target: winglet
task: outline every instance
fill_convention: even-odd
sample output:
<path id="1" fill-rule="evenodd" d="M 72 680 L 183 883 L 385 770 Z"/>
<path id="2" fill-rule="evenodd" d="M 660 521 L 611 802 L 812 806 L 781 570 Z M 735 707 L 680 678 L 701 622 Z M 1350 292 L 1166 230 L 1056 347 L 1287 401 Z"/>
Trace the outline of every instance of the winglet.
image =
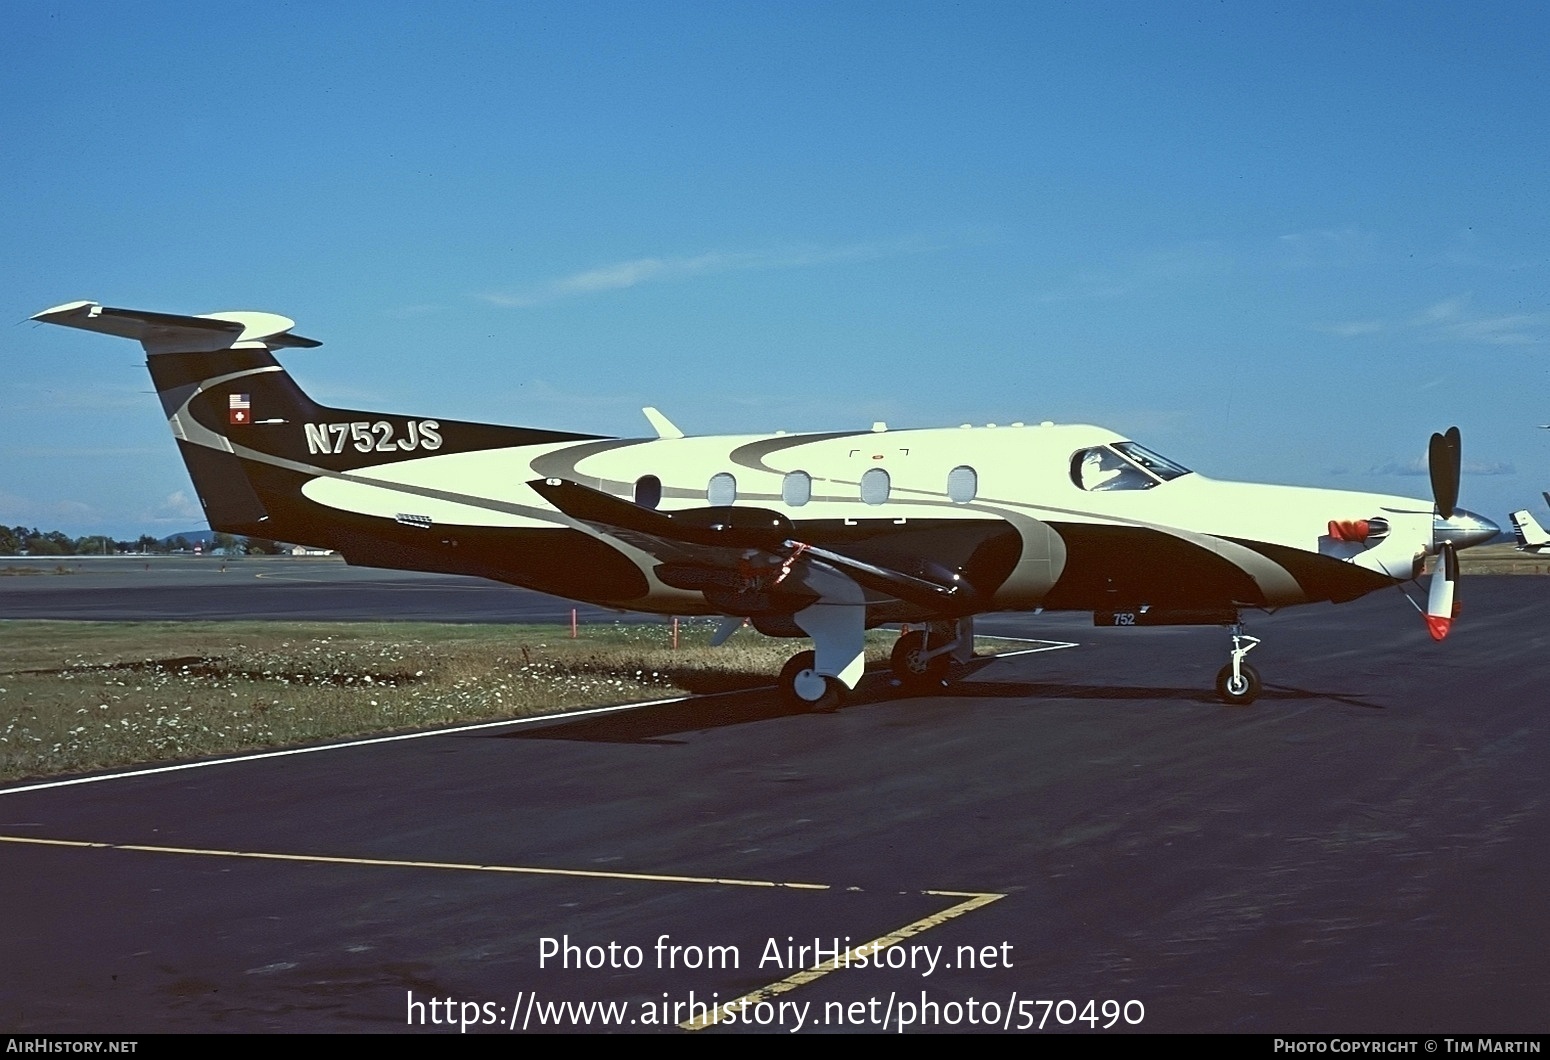
<path id="1" fill-rule="evenodd" d="M 684 433 L 663 414 L 657 408 L 648 406 L 641 410 L 656 433 L 659 439 L 673 439 L 685 437 Z"/>

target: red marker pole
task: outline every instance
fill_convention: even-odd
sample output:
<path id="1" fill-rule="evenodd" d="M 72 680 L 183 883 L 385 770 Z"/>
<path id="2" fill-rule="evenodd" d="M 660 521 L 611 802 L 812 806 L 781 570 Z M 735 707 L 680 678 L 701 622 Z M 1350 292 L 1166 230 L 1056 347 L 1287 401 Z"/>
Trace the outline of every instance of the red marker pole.
<path id="1" fill-rule="evenodd" d="M 578 635 L 577 628 L 577 609 L 573 608 L 571 614 L 571 638 L 576 639 Z"/>
<path id="2" fill-rule="evenodd" d="M 677 650 L 679 646 L 679 619 L 675 616 L 672 620 L 672 649 Z"/>

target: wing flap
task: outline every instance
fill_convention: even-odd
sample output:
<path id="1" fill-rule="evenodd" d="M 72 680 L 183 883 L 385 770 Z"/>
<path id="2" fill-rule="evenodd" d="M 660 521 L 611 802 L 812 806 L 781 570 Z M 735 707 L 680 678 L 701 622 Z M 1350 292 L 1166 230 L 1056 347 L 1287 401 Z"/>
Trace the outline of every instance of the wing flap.
<path id="1" fill-rule="evenodd" d="M 883 600 L 897 600 L 943 615 L 969 614 L 985 604 L 968 580 L 955 573 L 944 572 L 940 578 L 923 577 L 798 540 L 791 521 L 776 511 L 750 507 L 709 507 L 665 513 L 646 508 L 595 489 L 562 478 L 530 481 L 529 485 L 562 512 L 665 561 L 657 573 L 666 583 L 720 597 L 746 594 L 751 609 L 756 596 L 773 604 L 800 586 L 808 593 L 823 596 L 823 581 L 836 571 Z"/>

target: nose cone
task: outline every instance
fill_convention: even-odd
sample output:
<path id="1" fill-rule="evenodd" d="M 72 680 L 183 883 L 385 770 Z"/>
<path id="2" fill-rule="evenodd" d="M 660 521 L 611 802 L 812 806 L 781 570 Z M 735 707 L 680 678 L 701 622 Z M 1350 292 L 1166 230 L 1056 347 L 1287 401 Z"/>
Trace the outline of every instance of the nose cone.
<path id="1" fill-rule="evenodd" d="M 1445 519 L 1440 515 L 1434 516 L 1434 544 L 1439 545 L 1445 542 L 1451 542 L 1455 548 L 1461 549 L 1491 541 L 1500 531 L 1498 525 L 1486 518 L 1463 509 L 1455 509 L 1452 516 Z"/>

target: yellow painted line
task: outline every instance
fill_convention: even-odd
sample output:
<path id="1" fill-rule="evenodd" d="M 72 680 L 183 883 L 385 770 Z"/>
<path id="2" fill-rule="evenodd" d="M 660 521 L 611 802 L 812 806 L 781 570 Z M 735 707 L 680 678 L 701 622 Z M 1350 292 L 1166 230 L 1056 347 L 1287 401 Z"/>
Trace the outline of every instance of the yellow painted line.
<path id="1" fill-rule="evenodd" d="M 339 865 L 447 870 L 649 882 L 823 891 L 835 889 L 829 884 L 558 868 L 279 853 L 57 839 L 38 837 L 0 835 L 0 843 L 85 849 Z M 864 955 L 873 954 L 1007 896 L 1001 893 L 931 890 L 919 893 L 964 900 L 854 948 L 830 960 L 715 1007 L 703 1017 L 680 1024 L 682 1029 L 693 1031 L 713 1026 L 737 1009 L 794 990 L 838 970 L 844 970 Z"/>
<path id="2" fill-rule="evenodd" d="M 1005 897 L 1002 893 L 927 891 L 926 894 L 954 897 L 963 897 L 967 899 L 939 912 L 915 921 L 885 935 L 856 947 L 845 953 L 729 1002 L 719 1004 L 704 1016 L 680 1024 L 681 1030 L 696 1031 L 712 1026 L 736 1010 L 801 987 L 835 971 L 845 969 L 861 957 L 892 946 L 932 928 Z"/>
<path id="3" fill-rule="evenodd" d="M 106 849 L 138 852 L 343 865 L 429 869 L 654 882 L 809 890 L 831 890 L 831 885 L 825 884 L 595 870 L 386 859 L 260 852 L 134 844 L 122 844 L 0 835 L 0 842 L 85 849 Z"/>

